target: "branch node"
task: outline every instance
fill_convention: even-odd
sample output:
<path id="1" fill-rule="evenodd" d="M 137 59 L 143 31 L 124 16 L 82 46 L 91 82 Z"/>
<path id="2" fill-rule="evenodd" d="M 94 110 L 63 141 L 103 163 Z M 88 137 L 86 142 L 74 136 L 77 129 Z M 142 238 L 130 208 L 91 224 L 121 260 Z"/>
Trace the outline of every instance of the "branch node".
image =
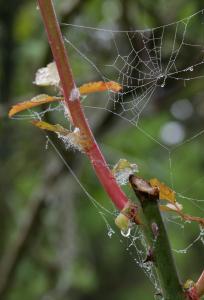
<path id="1" fill-rule="evenodd" d="M 141 203 L 148 201 L 157 201 L 158 198 L 159 200 L 159 188 L 157 187 L 152 187 L 149 182 L 139 177 L 132 175 L 130 175 L 129 180 L 131 184 L 133 189 L 135 192 L 137 196 L 141 201 Z"/>
<path id="2" fill-rule="evenodd" d="M 75 87 L 75 88 L 72 89 L 70 93 L 70 101 L 72 101 L 72 102 L 76 101 L 80 98 L 80 94 L 79 89 Z"/>
<path id="3" fill-rule="evenodd" d="M 130 201 L 128 202 L 127 202 L 125 206 L 115 220 L 116 225 L 122 230 L 126 230 L 132 226 L 134 224 L 142 224 L 140 219 L 138 215 L 138 206 L 134 203 Z"/>

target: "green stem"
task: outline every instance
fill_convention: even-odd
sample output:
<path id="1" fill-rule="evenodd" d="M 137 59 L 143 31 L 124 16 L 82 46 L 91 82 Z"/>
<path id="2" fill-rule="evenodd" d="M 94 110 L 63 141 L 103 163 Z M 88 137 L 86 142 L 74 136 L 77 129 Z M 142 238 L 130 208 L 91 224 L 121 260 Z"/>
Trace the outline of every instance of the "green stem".
<path id="1" fill-rule="evenodd" d="M 181 283 L 180 283 L 176 268 L 172 254 L 165 226 L 163 221 L 161 215 L 158 204 L 159 192 L 157 188 L 151 187 L 149 183 L 140 178 L 133 176 L 130 177 L 130 182 L 135 193 L 141 205 L 143 218 L 143 227 L 144 233 L 150 248 L 148 260 L 152 261 L 154 265 L 159 279 L 163 297 L 166 300 L 182 300 L 186 299 Z"/>

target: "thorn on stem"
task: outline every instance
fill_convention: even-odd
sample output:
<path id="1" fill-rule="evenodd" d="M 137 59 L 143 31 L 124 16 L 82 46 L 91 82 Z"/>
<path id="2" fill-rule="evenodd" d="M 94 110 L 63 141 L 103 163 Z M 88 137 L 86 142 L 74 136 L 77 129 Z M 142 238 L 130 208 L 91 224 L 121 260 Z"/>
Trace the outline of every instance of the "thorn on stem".
<path id="1" fill-rule="evenodd" d="M 158 223 L 153 222 L 151 225 L 152 231 L 155 238 L 156 240 L 159 234 L 159 228 L 157 224 Z"/>
<path id="2" fill-rule="evenodd" d="M 77 101 L 80 97 L 80 94 L 79 89 L 75 87 L 75 88 L 72 89 L 70 95 L 70 101 L 75 102 L 73 101 Z"/>
<path id="3" fill-rule="evenodd" d="M 154 262 L 155 261 L 154 258 L 153 252 L 152 248 L 149 248 L 147 254 L 147 255 L 144 261 L 142 262 L 145 263 L 150 262 Z"/>

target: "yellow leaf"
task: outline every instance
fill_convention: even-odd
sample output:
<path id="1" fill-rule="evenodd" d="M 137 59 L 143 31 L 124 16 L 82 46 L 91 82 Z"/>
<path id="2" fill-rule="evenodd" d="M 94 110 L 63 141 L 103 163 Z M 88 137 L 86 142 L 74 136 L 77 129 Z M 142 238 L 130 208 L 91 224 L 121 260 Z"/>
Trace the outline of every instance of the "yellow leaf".
<path id="1" fill-rule="evenodd" d="M 35 120 L 31 122 L 32 124 L 41 129 L 50 131 L 54 132 L 59 135 L 61 135 L 57 137 L 60 137 L 67 147 L 74 148 L 83 152 L 84 150 L 89 148 L 91 144 L 91 142 L 87 137 L 80 133 L 80 130 L 77 128 L 72 132 L 65 128 L 59 124 L 56 124 L 54 125 L 43 121 Z"/>
<path id="2" fill-rule="evenodd" d="M 134 172 L 137 172 L 138 170 L 138 168 L 136 164 L 131 164 L 128 160 L 124 159 L 120 159 L 116 165 L 114 166 L 112 170 L 113 174 L 114 174 L 120 171 L 124 171 L 123 170 L 128 168 L 129 169 L 134 169 Z"/>
<path id="3" fill-rule="evenodd" d="M 25 110 L 33 108 L 43 104 L 58 101 L 63 101 L 64 99 L 63 97 L 59 97 L 51 96 L 44 94 L 42 94 L 35 97 L 30 100 L 18 103 L 18 104 L 13 105 L 9 112 L 9 117 L 11 117 L 15 115 L 15 114 Z M 110 90 L 117 92 L 121 90 L 122 88 L 119 84 L 113 81 L 107 82 L 100 81 L 96 82 L 92 82 L 85 84 L 80 87 L 79 86 L 79 90 L 82 95 L 96 92 L 100 92 Z"/>
<path id="4" fill-rule="evenodd" d="M 150 185 L 153 187 L 158 187 L 159 189 L 159 197 L 160 199 L 168 201 L 174 204 L 176 203 L 175 192 L 170 188 L 166 185 L 158 180 L 157 178 L 152 178 L 154 179 L 150 179 Z"/>
<path id="5" fill-rule="evenodd" d="M 128 183 L 129 181 L 129 176 L 137 172 L 138 172 L 138 166 L 135 164 L 131 164 L 128 160 L 124 159 L 120 159 L 115 166 L 114 166 L 112 170 L 112 174 L 113 174 L 116 180 L 119 185 L 124 185 Z"/>
<path id="6" fill-rule="evenodd" d="M 111 81 L 107 82 L 99 81 L 97 82 L 92 82 L 84 84 L 79 88 L 80 94 L 87 94 L 96 92 L 100 92 L 110 90 L 114 92 L 118 92 L 123 88 L 117 82 Z"/>
<path id="7" fill-rule="evenodd" d="M 65 136 L 71 133 L 70 132 L 68 129 L 67 129 L 58 124 L 55 125 L 42 121 L 35 120 L 31 122 L 32 124 L 41 129 L 50 131 L 61 134 L 61 135 Z"/>
<path id="8" fill-rule="evenodd" d="M 9 112 L 9 117 L 11 117 L 17 113 L 25 110 L 28 109 L 38 106 L 43 104 L 52 102 L 59 101 L 63 100 L 65 98 L 59 97 L 55 97 L 44 94 L 43 94 L 35 97 L 30 100 L 19 103 L 13 106 L 12 107 Z"/>
<path id="9" fill-rule="evenodd" d="M 58 133 L 65 136 L 71 133 L 70 132 L 68 129 L 67 129 L 58 124 L 55 125 L 42 121 L 35 120 L 31 122 L 32 124 L 41 129 L 50 131 Z"/>

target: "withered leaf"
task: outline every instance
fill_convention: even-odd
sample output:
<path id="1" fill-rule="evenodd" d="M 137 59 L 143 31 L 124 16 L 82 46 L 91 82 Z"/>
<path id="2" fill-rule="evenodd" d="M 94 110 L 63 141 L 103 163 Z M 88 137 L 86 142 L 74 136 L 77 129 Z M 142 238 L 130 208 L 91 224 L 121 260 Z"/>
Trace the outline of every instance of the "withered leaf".
<path id="1" fill-rule="evenodd" d="M 101 81 L 97 81 L 99 82 L 92 82 L 84 84 L 79 88 L 80 94 L 87 94 L 96 92 L 100 92 L 110 90 L 114 92 L 118 92 L 122 89 L 121 85 L 116 82 L 112 81 L 107 82 Z"/>
<path id="2" fill-rule="evenodd" d="M 30 100 L 18 103 L 13 106 L 12 107 L 9 112 L 9 117 L 11 117 L 17 113 L 31 108 L 36 107 L 43 104 L 52 102 L 59 101 L 63 100 L 65 98 L 59 97 L 50 96 L 45 94 L 41 94 L 35 97 Z"/>
<path id="3" fill-rule="evenodd" d="M 159 189 L 159 199 L 165 200 L 171 203 L 175 204 L 176 202 L 175 192 L 169 187 L 163 183 L 161 182 L 156 178 L 151 178 L 149 182 L 152 187 L 158 187 Z"/>
<path id="4" fill-rule="evenodd" d="M 31 122 L 32 124 L 41 129 L 51 131 L 56 133 L 60 133 L 58 134 L 65 136 L 71 133 L 70 132 L 70 131 L 59 124 L 56 124 L 54 125 L 43 121 L 35 120 Z"/>

